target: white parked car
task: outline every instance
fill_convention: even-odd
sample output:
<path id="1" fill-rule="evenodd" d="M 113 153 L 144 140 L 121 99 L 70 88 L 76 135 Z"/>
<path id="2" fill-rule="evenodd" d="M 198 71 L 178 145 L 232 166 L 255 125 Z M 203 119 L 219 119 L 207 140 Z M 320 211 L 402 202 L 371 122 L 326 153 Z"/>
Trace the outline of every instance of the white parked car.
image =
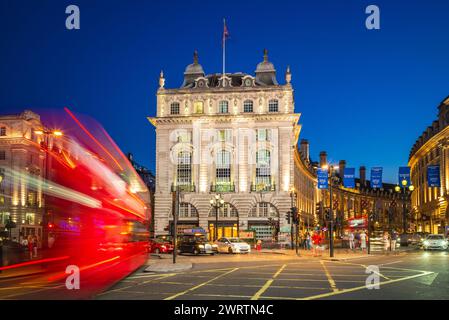
<path id="1" fill-rule="evenodd" d="M 423 242 L 423 246 L 424 250 L 432 249 L 436 249 L 447 250 L 448 248 L 448 240 L 442 235 L 441 235 L 432 234 L 427 236 Z"/>
<path id="2" fill-rule="evenodd" d="M 228 238 L 224 237 L 219 239 L 214 243 L 216 244 L 218 248 L 217 248 L 219 253 L 249 253 L 251 250 L 250 245 L 242 240 L 238 238 Z"/>

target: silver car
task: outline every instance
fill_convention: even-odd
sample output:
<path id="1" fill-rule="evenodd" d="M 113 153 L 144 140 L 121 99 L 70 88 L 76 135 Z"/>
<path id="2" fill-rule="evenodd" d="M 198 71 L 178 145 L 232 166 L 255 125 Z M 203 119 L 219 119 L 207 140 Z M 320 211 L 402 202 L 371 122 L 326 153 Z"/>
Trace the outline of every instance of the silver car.
<path id="1" fill-rule="evenodd" d="M 423 249 L 425 250 L 434 249 L 447 250 L 449 245 L 447 239 L 442 235 L 438 235 L 432 234 L 427 236 L 425 240 L 423 242 Z"/>
<path id="2" fill-rule="evenodd" d="M 214 243 L 216 244 L 218 248 L 217 248 L 219 253 L 248 253 L 251 251 L 250 246 L 249 244 L 238 238 L 230 238 L 224 237 L 219 239 Z"/>

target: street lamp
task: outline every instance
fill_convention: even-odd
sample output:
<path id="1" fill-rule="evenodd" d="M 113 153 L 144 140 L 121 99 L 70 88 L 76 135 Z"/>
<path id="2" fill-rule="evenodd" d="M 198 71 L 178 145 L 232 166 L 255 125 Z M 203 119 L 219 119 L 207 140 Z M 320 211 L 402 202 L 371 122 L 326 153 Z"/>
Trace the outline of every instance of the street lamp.
<path id="1" fill-rule="evenodd" d="M 210 200 L 210 203 L 213 208 L 215 208 L 215 219 L 216 217 L 214 232 L 214 241 L 216 241 L 218 237 L 217 228 L 218 230 L 218 210 L 219 208 L 224 206 L 224 201 L 221 196 L 221 194 L 216 194 L 213 199 Z"/>
<path id="2" fill-rule="evenodd" d="M 44 137 L 44 143 L 47 150 L 44 160 L 44 180 L 47 181 L 49 177 L 49 162 L 48 158 L 49 146 L 49 137 L 54 137 L 58 138 L 63 136 L 63 132 L 59 130 L 55 129 L 51 130 L 45 128 L 37 130 L 33 131 L 37 135 Z M 42 219 L 43 230 L 42 231 L 42 240 L 44 248 L 48 244 L 47 239 L 48 241 L 48 218 L 47 220 L 48 211 L 47 213 L 48 208 L 46 194 L 44 191 L 43 195 L 44 205 L 44 213 Z"/>
<path id="3" fill-rule="evenodd" d="M 414 189 L 414 188 L 413 184 L 407 187 L 408 182 L 405 179 L 400 182 L 402 186 L 396 185 L 395 187 L 395 191 L 399 193 L 401 193 L 402 198 L 403 214 L 403 233 L 405 234 L 407 231 L 407 220 L 406 205 L 405 201 L 408 196 L 412 193 Z"/>

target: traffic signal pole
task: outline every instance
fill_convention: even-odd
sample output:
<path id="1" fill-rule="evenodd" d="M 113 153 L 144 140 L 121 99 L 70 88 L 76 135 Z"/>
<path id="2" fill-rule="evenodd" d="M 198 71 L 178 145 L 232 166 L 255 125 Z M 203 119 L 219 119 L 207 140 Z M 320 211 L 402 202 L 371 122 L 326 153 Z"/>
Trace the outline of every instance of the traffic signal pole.
<path id="1" fill-rule="evenodd" d="M 333 176 L 332 167 L 330 167 L 329 170 L 329 189 L 330 201 L 329 206 L 330 210 L 329 211 L 330 215 L 329 228 L 329 254 L 331 258 L 334 257 L 334 252 L 333 231 L 333 222 L 334 218 L 333 211 L 333 195 L 332 188 Z"/>

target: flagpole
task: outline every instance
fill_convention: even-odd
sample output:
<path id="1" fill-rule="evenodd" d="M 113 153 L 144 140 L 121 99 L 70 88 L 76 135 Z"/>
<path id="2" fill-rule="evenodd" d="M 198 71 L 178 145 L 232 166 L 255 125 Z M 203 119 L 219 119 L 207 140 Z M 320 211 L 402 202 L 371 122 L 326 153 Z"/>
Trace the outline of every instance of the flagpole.
<path id="1" fill-rule="evenodd" d="M 223 73 L 222 71 L 223 80 L 224 82 L 225 70 L 225 56 L 226 44 L 225 46 L 226 40 L 226 36 L 223 31 L 223 55 L 222 60 L 223 58 Z M 224 20 L 223 18 L 224 28 L 223 30 L 225 30 L 226 26 L 225 22 L 225 18 Z"/>

